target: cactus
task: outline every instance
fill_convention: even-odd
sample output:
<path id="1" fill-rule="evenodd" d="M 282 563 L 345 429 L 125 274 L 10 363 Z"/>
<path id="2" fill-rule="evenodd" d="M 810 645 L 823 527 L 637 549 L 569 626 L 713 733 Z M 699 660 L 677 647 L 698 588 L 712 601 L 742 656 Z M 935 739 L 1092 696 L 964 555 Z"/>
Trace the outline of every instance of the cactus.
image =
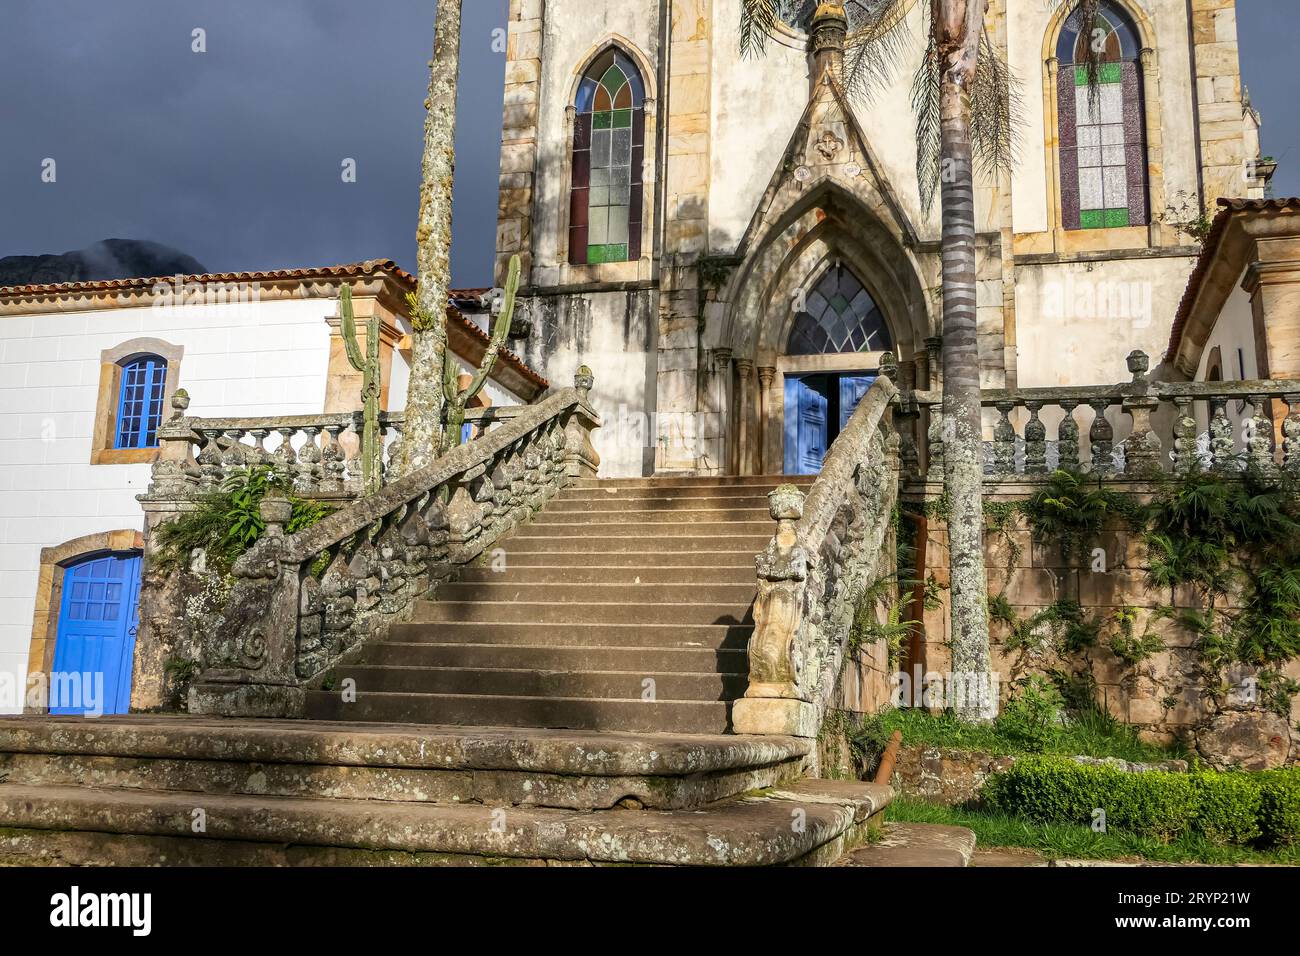
<path id="1" fill-rule="evenodd" d="M 493 326 L 490 340 L 482 360 L 469 385 L 462 391 L 459 387 L 459 369 L 450 348 L 445 350 L 444 381 L 447 406 L 446 423 L 443 440 L 444 452 L 461 444 L 466 404 L 481 391 L 491 373 L 511 327 L 521 272 L 520 256 L 514 255 L 510 260 L 502 307 Z"/>
<path id="2" fill-rule="evenodd" d="M 358 340 L 350 286 L 344 283 L 340 291 L 340 307 L 342 334 L 348 360 L 352 367 L 363 374 L 361 393 L 363 404 L 363 427 L 361 440 L 362 492 L 368 495 L 379 491 L 382 484 L 382 452 L 380 435 L 379 408 L 381 386 L 379 318 L 371 316 L 367 323 L 366 354 L 363 358 Z"/>

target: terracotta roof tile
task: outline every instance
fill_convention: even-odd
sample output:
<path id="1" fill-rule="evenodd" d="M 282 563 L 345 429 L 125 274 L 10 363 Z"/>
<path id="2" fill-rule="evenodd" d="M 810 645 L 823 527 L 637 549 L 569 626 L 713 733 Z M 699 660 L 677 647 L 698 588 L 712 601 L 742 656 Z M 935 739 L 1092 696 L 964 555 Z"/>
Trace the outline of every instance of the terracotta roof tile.
<path id="1" fill-rule="evenodd" d="M 314 281 L 344 280 L 387 273 L 413 292 L 416 286 L 416 279 L 391 260 L 375 259 L 357 263 L 325 267 L 254 272 L 215 273 L 183 276 L 180 281 L 185 284 L 270 282 L 288 280 Z M 150 288 L 162 282 L 170 283 L 176 281 L 176 276 L 166 276 L 52 284 L 0 287 L 0 298 L 18 299 L 47 296 L 88 295 Z M 458 304 L 476 302 L 490 289 L 450 289 L 448 315 L 485 343 L 491 339 L 476 323 L 460 311 Z M 530 367 L 513 351 L 503 348 L 499 356 L 525 378 L 542 389 L 549 387 L 549 382 Z"/>

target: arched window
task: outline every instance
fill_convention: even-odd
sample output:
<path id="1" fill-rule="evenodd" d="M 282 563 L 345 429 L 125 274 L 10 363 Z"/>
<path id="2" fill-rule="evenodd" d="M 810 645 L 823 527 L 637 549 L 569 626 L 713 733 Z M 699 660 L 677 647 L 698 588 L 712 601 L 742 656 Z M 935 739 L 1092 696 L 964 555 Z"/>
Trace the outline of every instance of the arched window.
<path id="1" fill-rule="evenodd" d="M 847 268 L 839 264 L 829 268 L 806 298 L 805 308 L 797 314 L 787 343 L 787 355 L 815 355 L 829 353 L 886 351 L 892 347 L 890 336 L 882 314 L 862 282 Z"/>
<path id="2" fill-rule="evenodd" d="M 167 373 L 167 361 L 158 355 L 142 355 L 123 362 L 121 368 L 121 388 L 118 401 L 116 437 L 114 447 L 118 449 L 152 448 L 157 446 L 156 432 L 162 420 Z"/>
<path id="3" fill-rule="evenodd" d="M 1058 43 L 1061 199 L 1065 229 L 1101 229 L 1148 224 L 1146 125 L 1137 26 L 1116 4 L 1103 2 L 1092 34 L 1083 33 L 1083 16 L 1077 11 L 1066 20 Z M 1090 88 L 1086 56 L 1090 44 L 1103 50 L 1098 89 Z"/>
<path id="4" fill-rule="evenodd" d="M 641 254 L 642 213 L 644 196 L 643 175 L 645 127 L 645 94 L 642 76 L 627 56 L 613 47 L 598 57 L 587 70 L 579 85 L 576 102 L 570 218 L 570 263 L 580 265 L 640 260 Z"/>

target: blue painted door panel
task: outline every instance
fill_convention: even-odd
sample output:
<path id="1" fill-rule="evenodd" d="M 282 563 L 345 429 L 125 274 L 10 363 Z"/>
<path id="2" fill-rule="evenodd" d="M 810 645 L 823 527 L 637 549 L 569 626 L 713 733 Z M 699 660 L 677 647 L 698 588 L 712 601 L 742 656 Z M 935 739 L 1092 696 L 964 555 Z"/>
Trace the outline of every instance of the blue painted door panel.
<path id="1" fill-rule="evenodd" d="M 787 377 L 785 396 L 785 474 L 815 474 L 820 472 L 829 441 L 828 395 L 813 382 L 806 379 Z"/>
<path id="2" fill-rule="evenodd" d="M 839 403 L 840 407 L 839 424 L 839 430 L 842 431 L 846 426 L 850 417 L 875 380 L 876 376 L 850 376 L 846 375 L 839 378 Z"/>
<path id="3" fill-rule="evenodd" d="M 125 713 L 129 708 L 133 657 L 138 617 L 140 557 L 131 555 L 103 555 L 67 569 L 64 574 L 51 685 L 50 713 L 59 714 L 80 714 L 98 709 L 104 713 Z"/>

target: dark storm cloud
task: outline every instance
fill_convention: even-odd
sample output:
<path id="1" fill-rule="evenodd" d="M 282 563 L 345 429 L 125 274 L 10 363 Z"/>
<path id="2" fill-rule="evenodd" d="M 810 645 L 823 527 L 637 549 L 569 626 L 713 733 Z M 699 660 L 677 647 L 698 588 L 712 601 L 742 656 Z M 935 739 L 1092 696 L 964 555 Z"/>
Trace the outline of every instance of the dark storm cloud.
<path id="1" fill-rule="evenodd" d="M 172 245 L 216 270 L 281 268 L 389 257 L 413 267 L 423 115 L 435 9 L 430 0 L 5 0 L 0 25 L 0 255 L 63 252 L 109 237 L 149 239 Z M 453 273 L 456 284 L 488 282 L 494 238 L 504 56 L 492 50 L 492 29 L 505 23 L 505 0 L 466 1 Z M 57 184 L 40 182 L 41 163 L 47 157 L 57 160 Z M 345 157 L 357 160 L 357 183 L 345 185 L 340 174 Z M 193 29 L 206 29 L 207 53 L 191 52 Z"/>
<path id="2" fill-rule="evenodd" d="M 433 0 L 4 0 L 0 16 L 0 255 L 64 252 L 110 237 L 148 239 L 170 244 L 218 270 L 311 266 L 385 256 L 412 267 L 423 110 L 435 10 Z M 492 50 L 492 29 L 505 23 L 505 0 L 466 0 L 453 279 L 462 286 L 489 281 L 494 237 L 504 56 Z M 1300 12 L 1293 0 L 1239 0 L 1242 66 L 1256 105 L 1265 113 L 1264 150 L 1283 161 L 1275 182 L 1278 195 L 1300 192 L 1300 104 L 1288 68 Z M 58 183 L 41 184 L 40 165 L 46 156 L 57 160 Z M 358 183 L 344 185 L 339 174 L 344 157 L 357 159 Z M 197 26 L 207 30 L 207 54 L 191 53 L 191 33 Z"/>

